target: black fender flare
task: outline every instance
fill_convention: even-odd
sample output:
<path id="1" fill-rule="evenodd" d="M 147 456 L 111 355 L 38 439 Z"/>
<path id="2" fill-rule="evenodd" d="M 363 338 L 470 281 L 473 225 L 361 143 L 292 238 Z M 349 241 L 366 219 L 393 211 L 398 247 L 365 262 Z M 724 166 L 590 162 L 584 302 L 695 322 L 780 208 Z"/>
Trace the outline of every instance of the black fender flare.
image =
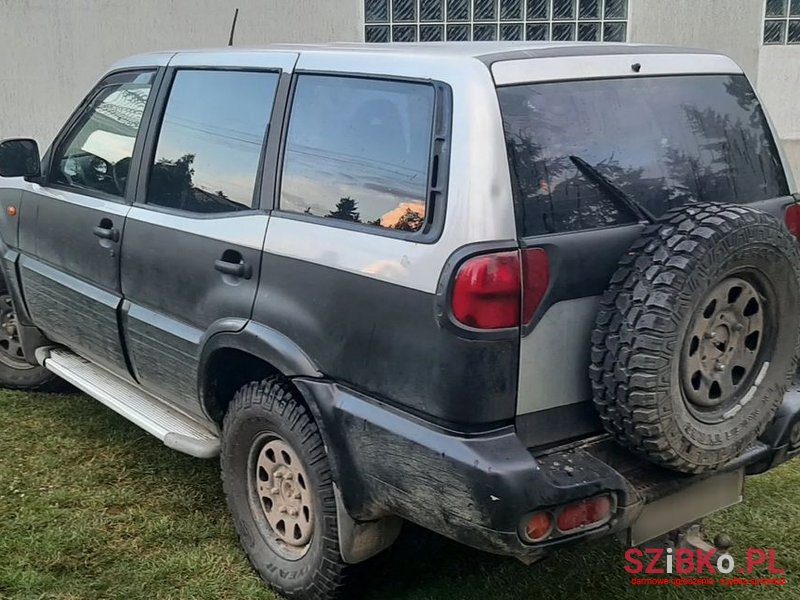
<path id="1" fill-rule="evenodd" d="M 20 254 L 16 249 L 12 248 L 0 237 L 0 274 L 12 299 L 17 317 L 17 329 L 25 359 L 32 365 L 38 365 L 35 355 L 36 348 L 50 344 L 42 332 L 35 326 L 28 311 L 27 304 L 22 290 L 18 266 Z"/>
<path id="2" fill-rule="evenodd" d="M 199 363 L 201 374 L 215 352 L 224 349 L 234 349 L 249 353 L 271 364 L 286 377 L 322 377 L 322 373 L 306 353 L 288 337 L 276 330 L 259 323 L 242 319 L 227 319 L 217 323 L 206 333 Z"/>
<path id="3" fill-rule="evenodd" d="M 32 325 L 25 300 L 22 292 L 18 267 L 18 263 L 20 256 L 20 252 L 16 249 L 8 245 L 2 237 L 0 237 L 0 274 L 3 278 L 14 303 L 18 321 L 23 325 Z"/>
<path id="4" fill-rule="evenodd" d="M 212 357 L 219 351 L 231 349 L 241 351 L 256 357 L 269 364 L 287 378 L 300 377 L 322 378 L 323 374 L 305 352 L 287 336 L 262 324 L 243 319 L 225 319 L 215 323 L 205 334 L 198 366 L 198 391 L 205 406 L 208 386 L 207 370 Z"/>

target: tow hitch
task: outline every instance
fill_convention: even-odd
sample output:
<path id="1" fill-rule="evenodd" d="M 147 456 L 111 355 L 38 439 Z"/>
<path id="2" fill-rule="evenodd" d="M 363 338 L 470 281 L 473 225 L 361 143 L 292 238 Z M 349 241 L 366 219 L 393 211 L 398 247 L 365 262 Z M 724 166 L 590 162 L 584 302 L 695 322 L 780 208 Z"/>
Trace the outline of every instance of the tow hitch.
<path id="1" fill-rule="evenodd" d="M 713 550 L 720 554 L 726 554 L 734 544 L 732 538 L 726 534 L 718 534 L 714 539 L 713 544 L 708 542 L 704 536 L 701 523 L 694 523 L 684 527 L 674 530 L 667 535 L 667 545 L 676 549 L 683 548 L 707 553 Z"/>

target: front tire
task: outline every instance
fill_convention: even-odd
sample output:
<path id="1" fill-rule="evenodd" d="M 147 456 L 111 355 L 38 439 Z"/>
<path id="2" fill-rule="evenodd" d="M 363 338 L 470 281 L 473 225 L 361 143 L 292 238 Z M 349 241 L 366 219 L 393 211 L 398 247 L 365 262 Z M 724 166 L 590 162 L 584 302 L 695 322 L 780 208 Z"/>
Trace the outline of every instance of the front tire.
<path id="1" fill-rule="evenodd" d="M 344 583 L 347 567 L 340 554 L 338 539 L 338 525 L 332 476 L 325 448 L 318 429 L 307 409 L 298 399 L 293 388 L 278 377 L 248 384 L 237 392 L 225 416 L 221 452 L 221 466 L 224 492 L 243 548 L 260 577 L 283 596 L 305 600 L 327 600 L 338 596 Z"/>
<path id="2" fill-rule="evenodd" d="M 8 389 L 36 392 L 60 392 L 69 389 L 69 385 L 53 373 L 41 366 L 32 364 L 27 361 L 23 353 L 19 336 L 17 316 L 11 296 L 4 281 L 0 280 L 0 387 Z"/>

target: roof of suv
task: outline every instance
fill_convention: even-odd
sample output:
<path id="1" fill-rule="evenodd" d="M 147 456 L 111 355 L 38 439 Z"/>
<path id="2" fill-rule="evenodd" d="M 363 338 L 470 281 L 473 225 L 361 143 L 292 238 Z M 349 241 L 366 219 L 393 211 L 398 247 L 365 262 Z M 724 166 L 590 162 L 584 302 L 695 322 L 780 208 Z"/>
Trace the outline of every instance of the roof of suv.
<path id="1" fill-rule="evenodd" d="M 576 56 L 595 56 L 629 54 L 668 54 L 719 55 L 711 51 L 665 46 L 634 44 L 585 42 L 431 42 L 427 43 L 398 43 L 378 44 L 356 43 L 300 44 L 274 44 L 261 47 L 234 47 L 203 49 L 192 49 L 144 54 L 122 59 L 114 68 L 137 66 L 161 66 L 167 64 L 171 58 L 178 54 L 185 55 L 198 53 L 219 55 L 234 54 L 254 56 L 263 53 L 319 53 L 326 54 L 351 53 L 385 57 L 390 55 L 441 58 L 458 58 L 477 59 L 489 64 L 501 61 L 535 58 Z"/>

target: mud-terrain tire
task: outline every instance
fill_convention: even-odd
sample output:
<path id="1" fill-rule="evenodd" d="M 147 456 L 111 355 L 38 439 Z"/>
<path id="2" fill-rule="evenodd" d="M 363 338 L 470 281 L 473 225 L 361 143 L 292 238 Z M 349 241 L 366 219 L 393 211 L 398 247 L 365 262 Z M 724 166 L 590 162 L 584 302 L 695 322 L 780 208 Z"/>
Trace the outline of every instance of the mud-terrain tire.
<path id="1" fill-rule="evenodd" d="M 338 525 L 332 476 L 324 444 L 314 420 L 292 386 L 276 377 L 245 385 L 235 395 L 224 418 L 221 454 L 221 467 L 224 491 L 242 546 L 255 569 L 264 581 L 285 597 L 306 600 L 325 600 L 335 598 L 341 593 L 349 567 L 343 560 L 339 550 Z"/>
<path id="2" fill-rule="evenodd" d="M 67 391 L 73 389 L 68 383 L 44 367 L 30 364 L 23 355 L 17 330 L 17 317 L 10 293 L 4 280 L 0 276 L 0 387 L 8 389 L 35 392 L 46 392 L 51 393 Z"/>
<path id="3" fill-rule="evenodd" d="M 796 367 L 800 337 L 800 255 L 796 241 L 776 218 L 748 207 L 703 204 L 667 213 L 659 222 L 647 228 L 622 259 L 601 301 L 592 338 L 590 376 L 595 404 L 605 428 L 623 445 L 664 467 L 690 474 L 715 470 L 743 452 L 761 434 L 774 415 Z"/>

